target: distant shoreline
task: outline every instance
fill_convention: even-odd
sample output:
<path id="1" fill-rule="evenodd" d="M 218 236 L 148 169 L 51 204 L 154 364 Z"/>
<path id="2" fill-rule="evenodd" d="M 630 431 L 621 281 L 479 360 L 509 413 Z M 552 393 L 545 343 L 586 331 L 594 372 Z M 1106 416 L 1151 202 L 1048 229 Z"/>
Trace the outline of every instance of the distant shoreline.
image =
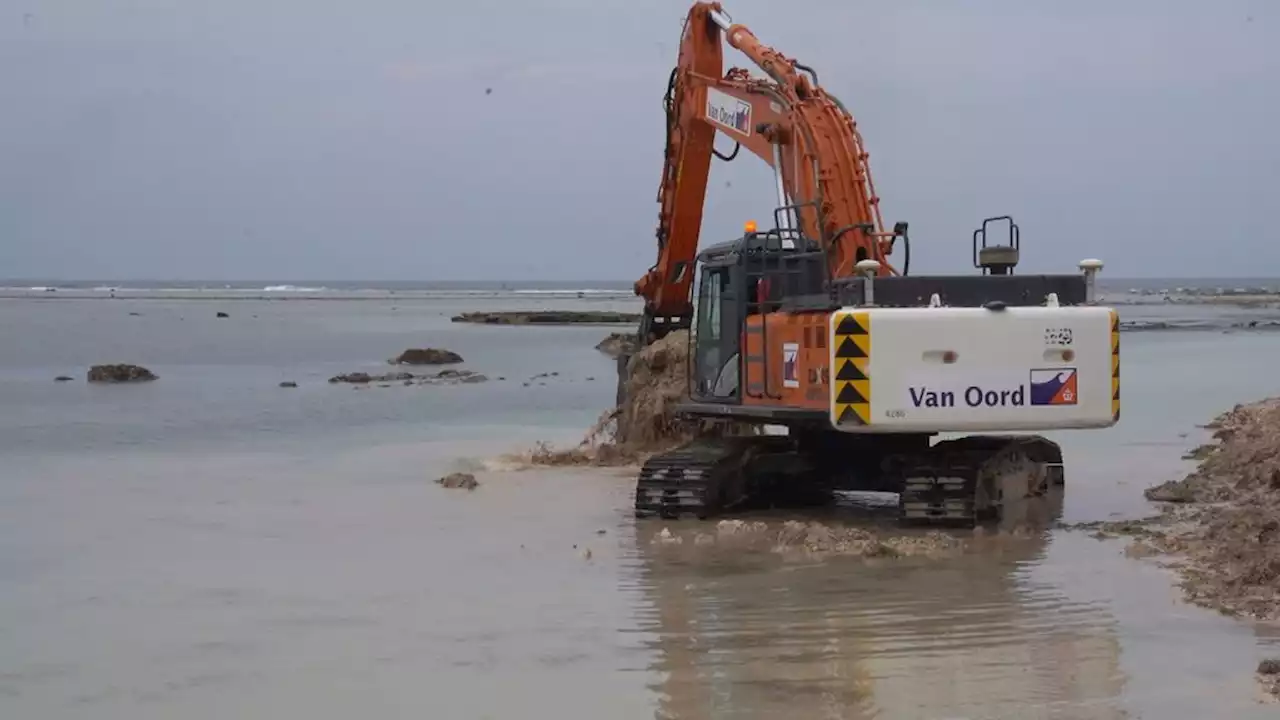
<path id="1" fill-rule="evenodd" d="M 252 293 L 313 295 L 320 293 L 506 293 L 536 295 L 547 294 L 634 294 L 634 281 L 593 279 L 532 281 L 424 281 L 318 280 L 310 281 L 236 280 L 232 281 L 200 280 L 190 281 L 140 278 L 128 280 L 64 280 L 11 278 L 0 280 L 0 292 L 7 296 L 97 292 L 180 293 Z M 1098 277 L 1099 290 L 1106 295 L 1143 296 L 1280 296 L 1280 277 L 1240 278 L 1126 278 Z"/>
<path id="2" fill-rule="evenodd" d="M 454 287 L 376 288 L 291 287 L 287 289 L 261 288 L 201 288 L 197 287 L 117 288 L 98 287 L 82 288 L 0 287 L 0 300 L 116 300 L 265 301 L 313 300 L 346 301 L 418 301 L 503 299 L 525 302 L 552 300 L 641 302 L 631 288 L 621 289 L 592 287 L 574 288 L 518 288 Z M 1100 303 L 1117 307 L 1170 305 L 1233 306 L 1252 308 L 1280 307 L 1280 288 L 1190 288 L 1182 286 L 1170 289 L 1102 288 Z"/>
<path id="3" fill-rule="evenodd" d="M 0 303 L 105 302 L 233 305 L 246 302 L 379 303 L 407 307 L 444 306 L 455 323 L 508 326 L 633 325 L 642 301 L 632 293 L 599 291 L 589 294 L 579 291 L 422 290 L 405 292 L 376 291 L 284 292 L 207 290 L 127 291 L 71 290 L 59 292 L 6 292 L 0 289 Z M 1280 331 L 1280 295 L 1190 295 L 1172 299 L 1167 296 L 1146 297 L 1127 294 L 1101 300 L 1120 311 L 1122 333 L 1176 332 L 1231 332 L 1266 333 Z M 1229 311 L 1208 316 L 1192 308 L 1212 308 Z M 1174 306 L 1188 309 L 1186 313 L 1166 311 Z"/>
<path id="4" fill-rule="evenodd" d="M 531 292 L 492 290 L 420 290 L 392 291 L 379 289 L 322 291 L 291 291 L 273 292 L 258 290 L 200 290 L 196 289 L 136 290 L 123 289 L 114 291 L 68 289 L 56 292 L 0 290 L 0 300 L 49 301 L 98 301 L 121 300 L 166 301 L 369 301 L 418 301 L 508 299 L 532 302 L 543 300 L 566 300 L 590 302 L 603 301 L 641 301 L 632 292 L 595 290 L 591 291 L 568 290 Z"/>
<path id="5" fill-rule="evenodd" d="M 485 294 L 392 295 L 388 294 L 368 295 L 242 295 L 210 294 L 195 296 L 176 294 L 136 294 L 119 293 L 113 296 L 103 294 L 85 295 L 66 295 L 46 297 L 38 294 L 7 294 L 0 291 L 0 300 L 49 301 L 106 301 L 117 300 L 210 302 L 268 301 L 386 302 L 391 301 L 420 302 L 436 302 L 447 299 L 463 300 L 470 299 L 480 300 L 510 298 L 510 295 L 501 293 Z M 583 298 L 567 295 L 542 295 L 528 297 L 531 302 L 536 300 L 613 301 L 632 299 L 632 297 L 612 296 L 596 296 Z"/>

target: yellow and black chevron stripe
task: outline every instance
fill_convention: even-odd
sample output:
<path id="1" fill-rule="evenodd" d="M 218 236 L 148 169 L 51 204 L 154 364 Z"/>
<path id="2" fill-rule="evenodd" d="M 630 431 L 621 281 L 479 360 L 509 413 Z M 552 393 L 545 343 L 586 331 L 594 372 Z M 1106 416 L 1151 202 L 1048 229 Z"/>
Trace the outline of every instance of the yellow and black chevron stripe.
<path id="1" fill-rule="evenodd" d="M 870 313 L 865 311 L 852 312 L 838 312 L 831 317 L 834 329 L 832 347 L 833 359 L 832 366 L 835 370 L 832 386 L 832 415 L 837 425 L 869 425 L 871 421 L 871 382 L 868 371 L 871 354 Z"/>
<path id="2" fill-rule="evenodd" d="M 1120 416 L 1120 324 L 1118 314 L 1115 310 L 1111 310 L 1111 358 L 1112 368 L 1111 393 L 1112 397 L 1111 406 L 1113 421 L 1118 421 Z"/>

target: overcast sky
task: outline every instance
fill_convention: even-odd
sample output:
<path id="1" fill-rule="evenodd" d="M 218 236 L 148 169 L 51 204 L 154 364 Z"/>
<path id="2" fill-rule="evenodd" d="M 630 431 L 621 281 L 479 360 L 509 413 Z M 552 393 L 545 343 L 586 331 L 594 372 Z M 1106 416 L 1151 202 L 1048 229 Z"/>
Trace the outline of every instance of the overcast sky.
<path id="1" fill-rule="evenodd" d="M 656 190 L 662 162 L 662 97 L 688 3 L 669 0 L 362 0 L 0 0 L 0 277 L 127 279 L 635 279 L 655 261 Z M 971 231 L 985 216 L 1012 213 L 1022 226 L 1023 271 L 1072 271 L 1083 256 L 1104 258 L 1107 276 L 1280 275 L 1280 140 L 1280 5 L 1268 0 L 971 0 L 735 0 L 725 8 L 766 42 L 812 66 L 856 116 L 868 147 L 886 222 L 911 221 L 914 273 L 967 271 Z M 770 219 L 774 202 L 769 168 L 745 152 L 733 164 L 716 163 L 703 230 L 704 245 L 737 235 L 745 219 Z M 726 65 L 747 62 L 729 49 Z"/>

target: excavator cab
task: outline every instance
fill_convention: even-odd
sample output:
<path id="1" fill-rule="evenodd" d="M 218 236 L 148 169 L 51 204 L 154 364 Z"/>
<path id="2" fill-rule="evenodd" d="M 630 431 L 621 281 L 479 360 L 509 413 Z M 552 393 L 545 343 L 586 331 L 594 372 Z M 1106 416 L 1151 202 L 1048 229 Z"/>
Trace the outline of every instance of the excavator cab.
<path id="1" fill-rule="evenodd" d="M 741 270 L 735 263 L 723 261 L 702 264 L 697 293 L 696 317 L 690 338 L 692 365 L 690 395 L 695 399 L 706 402 L 738 402 L 738 385 L 742 322 L 745 307 L 742 298 L 745 285 Z"/>
<path id="2" fill-rule="evenodd" d="M 696 300 L 695 319 L 690 337 L 690 398 L 696 402 L 738 404 L 742 403 L 740 379 L 745 373 L 742 351 L 749 317 L 777 310 L 785 304 L 819 296 L 824 297 L 825 255 L 817 244 L 793 233 L 784 243 L 784 233 L 777 230 L 757 232 L 749 228 L 740 239 L 708 247 L 698 256 L 699 276 L 695 290 Z"/>

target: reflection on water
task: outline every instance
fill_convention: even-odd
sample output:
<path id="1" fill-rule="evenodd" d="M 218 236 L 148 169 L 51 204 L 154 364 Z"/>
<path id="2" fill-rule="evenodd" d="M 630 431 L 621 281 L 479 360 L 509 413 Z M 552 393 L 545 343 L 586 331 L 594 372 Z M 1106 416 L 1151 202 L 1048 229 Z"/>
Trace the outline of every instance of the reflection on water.
<path id="1" fill-rule="evenodd" d="M 1071 601 L 1055 585 L 1031 580 L 1023 569 L 1042 560 L 1051 536 L 1046 532 L 1017 537 L 1004 535 L 974 538 L 965 550 L 951 557 L 880 559 L 845 557 L 802 559 L 785 554 L 729 552 L 707 544 L 662 542 L 657 536 L 665 526 L 686 539 L 706 529 L 688 524 L 639 523 L 636 541 L 641 564 L 638 579 L 650 598 L 641 616 L 641 628 L 655 635 L 661 718 L 755 717 L 1028 717 L 1123 718 L 1120 696 L 1127 680 L 1120 668 L 1116 623 L 1105 603 Z"/>

